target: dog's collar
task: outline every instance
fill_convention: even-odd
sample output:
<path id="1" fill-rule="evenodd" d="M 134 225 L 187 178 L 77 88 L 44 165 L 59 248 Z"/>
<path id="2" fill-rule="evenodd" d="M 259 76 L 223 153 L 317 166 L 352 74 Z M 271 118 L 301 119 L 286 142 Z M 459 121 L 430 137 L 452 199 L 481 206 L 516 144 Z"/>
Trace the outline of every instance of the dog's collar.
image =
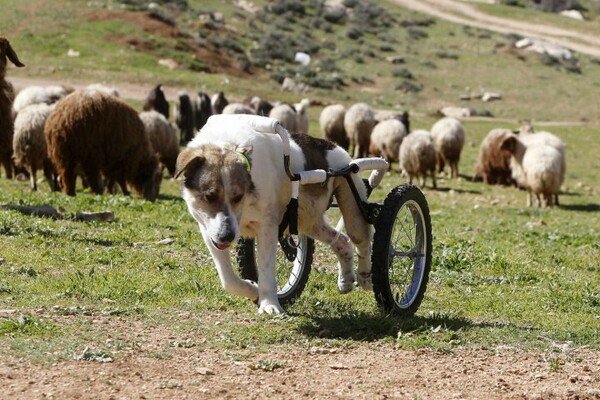
<path id="1" fill-rule="evenodd" d="M 236 151 L 236 154 L 244 161 L 246 169 L 248 172 L 249 174 L 251 171 L 251 162 L 247 155 L 244 153 Z"/>

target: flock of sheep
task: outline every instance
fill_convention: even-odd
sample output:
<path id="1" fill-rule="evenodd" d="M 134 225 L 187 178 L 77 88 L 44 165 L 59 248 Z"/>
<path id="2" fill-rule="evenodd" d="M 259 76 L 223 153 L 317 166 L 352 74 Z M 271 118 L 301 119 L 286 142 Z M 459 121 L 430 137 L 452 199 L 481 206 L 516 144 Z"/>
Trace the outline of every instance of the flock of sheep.
<path id="1" fill-rule="evenodd" d="M 0 158 L 8 178 L 12 177 L 14 167 L 23 169 L 30 176 L 32 189 L 37 190 L 36 173 L 41 168 L 52 189 L 75 195 L 75 180 L 77 176 L 95 193 L 112 192 L 116 183 L 124 194 L 129 194 L 128 186 L 146 199 L 154 200 L 158 195 L 164 167 L 173 175 L 180 146 L 187 144 L 212 114 L 255 114 L 269 116 L 278 120 L 290 131 L 308 134 L 310 101 L 306 98 L 296 104 L 274 103 L 255 97 L 245 102 L 229 102 L 222 91 L 211 97 L 200 91 L 193 100 L 186 92 L 180 92 L 174 108 L 174 124 L 169 122 L 170 106 L 160 84 L 153 88 L 147 96 L 143 111 L 139 112 L 121 100 L 117 89 L 95 84 L 78 90 L 61 86 L 24 88 L 15 96 L 11 84 L 5 80 L 7 59 L 17 66 L 22 65 L 7 40 L 0 37 Z M 431 177 L 432 187 L 436 189 L 436 176 L 448 166 L 450 179 L 458 177 L 460 156 L 465 142 L 465 128 L 459 120 L 447 116 L 436 122 L 429 131 L 421 129 L 411 131 L 408 113 L 395 114 L 374 111 L 367 103 L 358 103 L 347 108 L 342 104 L 327 105 L 319 116 L 319 126 L 324 137 L 351 151 L 354 157 L 382 156 L 390 163 L 397 162 L 401 171 L 412 182 L 416 177 L 423 188 L 426 177 Z M 480 146 L 475 175 L 488 184 L 515 184 L 528 190 L 528 205 L 533 205 L 534 194 L 538 206 L 558 205 L 558 196 L 566 171 L 565 146 L 561 139 L 548 132 L 534 132 L 532 126 L 526 125 L 516 132 L 505 129 L 495 129 L 489 132 Z"/>

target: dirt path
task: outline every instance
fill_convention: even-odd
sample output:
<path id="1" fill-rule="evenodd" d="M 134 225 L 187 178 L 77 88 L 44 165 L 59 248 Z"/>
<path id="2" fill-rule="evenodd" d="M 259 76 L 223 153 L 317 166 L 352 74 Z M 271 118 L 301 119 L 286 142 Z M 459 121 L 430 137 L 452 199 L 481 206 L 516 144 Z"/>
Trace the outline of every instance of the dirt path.
<path id="1" fill-rule="evenodd" d="M 276 345 L 267 353 L 257 353 L 248 348 L 225 350 L 203 345 L 203 337 L 193 334 L 183 337 L 182 333 L 168 327 L 150 327 L 120 318 L 106 317 L 88 317 L 101 336 L 96 343 L 89 343 L 90 349 L 121 343 L 117 350 L 111 353 L 112 361 L 104 362 L 69 359 L 50 365 L 33 365 L 21 360 L 8 360 L 4 358 L 0 362 L 0 399 L 315 399 L 532 399 L 559 399 L 600 400 L 600 353 L 583 349 L 570 348 L 567 343 L 551 344 L 546 351 L 524 351 L 505 346 L 485 349 L 456 348 L 450 353 L 424 349 L 413 351 L 397 349 L 393 343 L 363 343 L 331 348 Z"/>
<path id="2" fill-rule="evenodd" d="M 489 15 L 477 10 L 473 5 L 453 0 L 392 0 L 398 5 L 445 20 L 456 23 L 493 31 L 501 33 L 515 33 L 523 36 L 541 39 L 563 46 L 578 52 L 594 56 L 600 57 L 600 37 L 583 33 L 579 31 L 573 31 L 559 28 L 548 25 L 538 24 L 508 19 Z"/>

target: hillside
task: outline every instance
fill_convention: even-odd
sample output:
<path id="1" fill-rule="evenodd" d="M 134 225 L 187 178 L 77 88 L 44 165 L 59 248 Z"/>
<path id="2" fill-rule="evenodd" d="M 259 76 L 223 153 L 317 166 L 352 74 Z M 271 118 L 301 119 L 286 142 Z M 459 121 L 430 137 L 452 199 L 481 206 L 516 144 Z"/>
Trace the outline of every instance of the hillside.
<path id="1" fill-rule="evenodd" d="M 183 88 L 189 92 L 224 90 L 229 96 L 240 100 L 256 95 L 271 99 L 294 101 L 307 96 L 319 103 L 365 101 L 380 109 L 408 109 L 416 115 L 432 114 L 445 104 L 469 107 L 481 114 L 509 120 L 570 121 L 598 124 L 600 112 L 592 100 L 600 85 L 600 65 L 596 57 L 577 53 L 572 60 L 562 60 L 514 48 L 514 44 L 521 36 L 494 32 L 450 22 L 398 6 L 393 2 L 347 1 L 344 14 L 335 8 L 326 8 L 317 0 L 295 1 L 159 1 L 159 7 L 149 12 L 143 0 L 107 0 L 91 2 L 79 0 L 6 0 L 7 11 L 0 16 L 0 24 L 28 67 L 20 70 L 10 68 L 8 76 L 24 84 L 36 81 L 78 84 L 98 81 L 133 88 L 128 97 L 139 100 L 156 82 L 163 82 L 170 97 Z M 281 92 L 280 84 L 286 76 L 309 86 L 305 93 Z M 460 96 L 473 98 L 486 91 L 501 93 L 502 101 L 486 103 L 476 100 L 459 100 Z M 310 53 L 311 61 L 306 68 L 293 61 L 296 51 Z M 486 5 L 510 14 L 515 7 Z M 541 11 L 520 9 L 537 19 Z M 70 48 L 78 53 L 76 57 L 66 56 Z M 544 15 L 544 24 L 557 23 Z M 564 21 L 569 30 L 573 21 Z M 594 23 L 581 22 L 585 28 Z M 171 67 L 159 65 L 159 59 Z"/>

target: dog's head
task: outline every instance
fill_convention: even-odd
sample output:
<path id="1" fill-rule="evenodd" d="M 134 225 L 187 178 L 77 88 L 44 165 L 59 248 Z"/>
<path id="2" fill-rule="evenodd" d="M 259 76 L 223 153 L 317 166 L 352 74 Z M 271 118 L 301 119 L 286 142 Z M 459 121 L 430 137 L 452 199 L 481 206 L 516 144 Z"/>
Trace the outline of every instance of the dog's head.
<path id="1" fill-rule="evenodd" d="M 251 179 L 247 154 L 251 152 L 251 147 L 239 147 L 223 148 L 210 144 L 206 144 L 196 148 L 188 148 L 180 153 L 178 157 L 175 178 L 183 177 L 183 184 L 182 193 L 191 214 L 201 225 L 215 247 L 221 250 L 227 249 L 234 241 L 238 239 L 240 230 L 239 225 L 244 203 L 254 194 L 254 186 Z"/>

